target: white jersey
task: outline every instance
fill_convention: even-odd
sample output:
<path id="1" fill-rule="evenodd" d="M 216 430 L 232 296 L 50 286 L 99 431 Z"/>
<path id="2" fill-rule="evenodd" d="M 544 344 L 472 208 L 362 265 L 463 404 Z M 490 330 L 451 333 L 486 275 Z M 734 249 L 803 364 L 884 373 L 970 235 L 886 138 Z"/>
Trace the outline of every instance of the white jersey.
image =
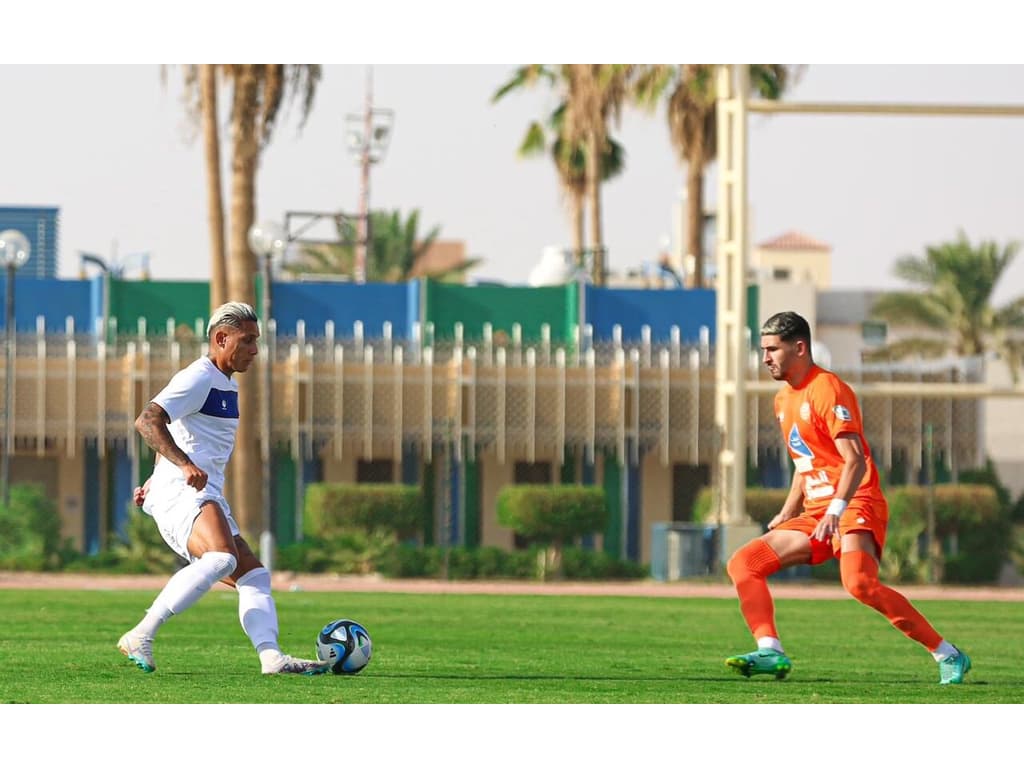
<path id="1" fill-rule="evenodd" d="M 195 465 L 207 473 L 208 480 L 202 496 L 223 496 L 225 468 L 234 446 L 239 417 L 237 382 L 226 376 L 208 357 L 201 357 L 174 375 L 165 388 L 152 398 L 152 402 L 164 409 L 171 420 L 168 428 L 175 442 L 190 458 Z M 161 489 L 181 481 L 183 476 L 179 467 L 167 460 L 161 459 L 156 463 L 149 491 L 159 494 Z"/>

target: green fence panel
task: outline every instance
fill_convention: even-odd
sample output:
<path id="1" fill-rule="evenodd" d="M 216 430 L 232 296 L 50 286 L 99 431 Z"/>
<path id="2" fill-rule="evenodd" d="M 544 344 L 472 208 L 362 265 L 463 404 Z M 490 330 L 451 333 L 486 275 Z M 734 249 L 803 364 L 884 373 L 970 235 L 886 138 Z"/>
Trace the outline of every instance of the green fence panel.
<path id="1" fill-rule="evenodd" d="M 608 516 L 603 539 L 603 551 L 619 559 L 623 555 L 622 544 L 623 513 L 622 494 L 623 470 L 619 463 L 615 452 L 606 452 L 604 458 L 604 468 L 602 485 L 605 491 L 608 510 Z"/>
<path id="2" fill-rule="evenodd" d="M 139 318 L 145 318 L 147 335 L 166 335 L 168 319 L 173 319 L 176 329 L 185 326 L 190 332 L 195 332 L 197 319 L 201 321 L 204 329 L 210 313 L 210 295 L 208 282 L 165 282 L 135 281 L 110 279 L 109 317 L 116 319 L 119 333 L 136 333 Z"/>
<path id="3" fill-rule="evenodd" d="M 273 456 L 273 485 L 272 495 L 276 519 L 274 532 L 278 545 L 286 545 L 296 542 L 296 485 L 298 477 L 296 463 L 290 454 L 283 453 Z"/>
<path id="4" fill-rule="evenodd" d="M 462 322 L 465 341 L 482 338 L 484 324 L 489 322 L 495 335 L 504 334 L 510 339 L 513 325 L 519 323 L 524 342 L 541 339 L 541 325 L 549 324 L 552 343 L 571 343 L 577 318 L 577 288 L 575 284 L 537 287 L 523 286 L 483 285 L 469 286 L 428 281 L 426 285 L 426 320 L 433 323 L 435 339 L 453 339 L 455 323 Z"/>
<path id="5" fill-rule="evenodd" d="M 478 460 L 464 461 L 464 546 L 474 548 L 479 546 L 481 537 L 481 509 L 480 464 Z"/>

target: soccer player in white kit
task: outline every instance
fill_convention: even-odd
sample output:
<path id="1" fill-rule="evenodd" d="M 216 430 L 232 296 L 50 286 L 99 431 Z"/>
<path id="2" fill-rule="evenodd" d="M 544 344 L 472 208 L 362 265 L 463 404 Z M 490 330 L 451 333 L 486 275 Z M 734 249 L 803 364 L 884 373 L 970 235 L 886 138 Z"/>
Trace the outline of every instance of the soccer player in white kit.
<path id="1" fill-rule="evenodd" d="M 135 490 L 135 502 L 155 520 L 166 543 L 189 563 L 172 576 L 139 623 L 121 637 L 116 647 L 146 673 L 156 669 L 152 648 L 153 640 L 162 623 L 193 605 L 220 580 L 237 589 L 240 624 L 257 651 L 263 674 L 320 674 L 328 671 L 329 663 L 295 658 L 282 653 L 278 644 L 278 622 L 271 587 L 271 576 L 242 537 L 223 493 L 225 468 L 233 448 L 238 424 L 238 386 L 231 374 L 246 372 L 258 352 L 259 323 L 252 306 L 239 302 L 229 302 L 214 310 L 208 325 L 209 353 L 183 369 L 145 407 L 134 424 L 145 442 L 158 454 L 153 473 L 144 486 Z"/>

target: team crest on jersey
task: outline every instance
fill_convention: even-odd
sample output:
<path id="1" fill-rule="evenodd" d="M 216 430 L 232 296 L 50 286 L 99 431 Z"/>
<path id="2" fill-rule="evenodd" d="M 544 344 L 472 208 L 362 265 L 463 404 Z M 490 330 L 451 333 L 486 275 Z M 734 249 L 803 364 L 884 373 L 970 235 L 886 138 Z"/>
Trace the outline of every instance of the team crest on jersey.
<path id="1" fill-rule="evenodd" d="M 843 421 L 851 421 L 851 415 L 849 409 L 841 405 L 837 405 L 832 409 L 837 418 Z"/>
<path id="2" fill-rule="evenodd" d="M 805 401 L 801 405 L 799 410 L 799 414 L 801 418 L 805 421 L 809 421 L 811 413 L 809 403 Z"/>

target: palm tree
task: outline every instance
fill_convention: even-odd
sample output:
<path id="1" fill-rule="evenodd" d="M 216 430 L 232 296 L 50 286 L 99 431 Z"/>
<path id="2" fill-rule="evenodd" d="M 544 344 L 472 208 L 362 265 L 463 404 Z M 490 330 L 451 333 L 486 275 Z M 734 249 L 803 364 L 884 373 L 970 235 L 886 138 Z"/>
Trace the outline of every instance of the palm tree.
<path id="1" fill-rule="evenodd" d="M 217 279 L 223 243 L 223 205 L 217 202 L 220 195 L 220 175 L 219 134 L 216 129 L 216 76 L 231 88 L 229 125 L 230 149 L 230 215 L 228 219 L 224 285 L 226 298 L 255 305 L 255 284 L 256 260 L 248 245 L 247 233 L 255 218 L 256 177 L 261 152 L 270 139 L 283 102 L 303 94 L 300 130 L 307 119 L 321 74 L 321 65 L 251 64 L 221 64 L 217 65 L 187 65 L 186 70 L 186 97 L 193 115 L 201 114 L 206 127 L 204 134 L 208 143 L 206 155 L 212 246 L 212 273 Z M 259 467 L 257 408 L 242 410 L 231 473 L 231 483 L 238 506 L 240 526 L 253 531 L 262 509 L 260 484 L 253 481 L 270 468 Z M 239 385 L 243 399 L 255 403 L 256 378 L 242 377 Z"/>
<path id="2" fill-rule="evenodd" d="M 211 244 L 210 261 L 211 265 L 210 298 L 211 310 L 227 301 L 224 217 L 220 156 L 220 141 L 217 102 L 217 64 L 185 65 L 184 72 L 186 108 L 193 122 L 201 126 L 203 141 L 207 188 L 207 212 Z"/>
<path id="3" fill-rule="evenodd" d="M 630 88 L 630 80 L 636 65 L 610 64 L 573 64 L 563 66 L 568 86 L 565 124 L 566 152 L 572 152 L 578 141 L 582 143 L 585 165 L 585 175 L 590 212 L 591 247 L 593 251 L 592 279 L 595 285 L 604 285 L 607 270 L 605 249 L 603 239 L 603 226 L 600 190 L 602 179 L 601 158 L 608 150 L 609 120 L 620 121 L 622 107 Z"/>
<path id="4" fill-rule="evenodd" d="M 899 258 L 894 268 L 894 275 L 920 288 L 916 291 L 900 291 L 883 294 L 873 305 L 873 316 L 889 322 L 920 327 L 935 332 L 934 336 L 919 336 L 900 340 L 872 353 L 874 359 L 898 359 L 912 355 L 937 356 L 950 352 L 960 356 L 980 356 L 991 350 L 998 351 L 1006 360 L 1013 378 L 1016 383 L 1024 349 L 1024 295 L 1000 307 L 993 306 L 991 300 L 997 284 L 1019 252 L 1020 244 L 1014 241 L 1002 247 L 992 241 L 982 241 L 975 248 L 961 230 L 956 240 L 925 248 L 924 258 L 910 255 Z"/>
<path id="5" fill-rule="evenodd" d="M 547 127 L 539 121 L 531 122 L 517 152 L 522 156 L 531 156 L 550 150 L 564 192 L 569 203 L 573 251 L 581 266 L 585 252 L 584 221 L 584 205 L 590 191 L 592 215 L 592 249 L 596 257 L 603 254 L 600 230 L 600 202 L 596 185 L 592 191 L 588 182 L 589 161 L 588 143 L 582 136 L 570 137 L 567 116 L 570 110 L 569 95 L 572 79 L 570 64 L 554 69 L 541 65 L 531 64 L 518 68 L 510 79 L 497 90 L 492 98 L 492 103 L 498 101 L 512 91 L 531 86 L 542 80 L 554 87 L 561 83 L 564 91 L 563 99 L 547 119 Z M 624 148 L 605 133 L 596 173 L 599 181 L 603 182 L 621 173 L 624 167 Z M 595 263 L 595 276 L 604 274 L 604 263 Z"/>
<path id="6" fill-rule="evenodd" d="M 419 236 L 419 210 L 413 210 L 404 221 L 399 211 L 378 211 L 371 211 L 371 243 L 366 265 L 368 282 L 404 282 L 412 276 L 421 257 L 430 249 L 440 233 L 440 226 L 435 226 L 424 236 Z M 338 242 L 307 245 L 285 270 L 294 274 L 329 274 L 338 275 L 351 274 L 355 258 L 355 244 L 358 238 L 357 225 L 352 219 L 341 219 L 337 222 Z M 456 266 L 426 276 L 441 280 L 453 280 L 478 263 L 480 259 L 470 259 Z"/>
<path id="7" fill-rule="evenodd" d="M 686 171 L 687 217 L 687 252 L 695 259 L 691 287 L 704 287 L 703 202 L 703 180 L 706 167 L 715 160 L 717 153 L 716 64 L 683 64 L 678 65 L 650 65 L 641 68 L 634 79 L 632 93 L 639 103 L 652 109 L 667 92 L 667 116 L 671 140 Z M 766 99 L 778 99 L 802 75 L 802 68 L 775 64 L 753 64 L 749 66 L 751 90 Z"/>

